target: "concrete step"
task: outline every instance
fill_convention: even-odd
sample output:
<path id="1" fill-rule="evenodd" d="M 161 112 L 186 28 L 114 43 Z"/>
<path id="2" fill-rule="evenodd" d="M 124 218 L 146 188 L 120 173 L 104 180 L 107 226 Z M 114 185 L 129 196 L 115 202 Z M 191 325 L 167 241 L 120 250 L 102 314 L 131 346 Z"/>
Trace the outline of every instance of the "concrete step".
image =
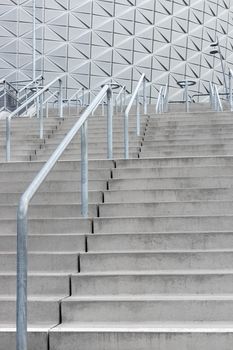
<path id="1" fill-rule="evenodd" d="M 82 217 L 82 212 L 80 204 L 59 204 L 61 205 L 53 204 L 49 204 L 35 205 L 36 204 L 29 206 L 29 218 L 32 219 L 59 218 L 69 218 Z M 8 206 L 4 205 L 0 205 L 0 219 L 11 219 L 16 218 L 17 212 L 17 206 L 8 205 Z M 90 204 L 88 208 L 88 213 L 89 217 L 98 217 L 98 209 L 97 205 Z"/>
<path id="2" fill-rule="evenodd" d="M 79 269 L 78 265 L 79 255 L 80 254 L 71 252 L 61 253 L 53 252 L 45 253 L 37 252 L 39 253 L 33 252 L 28 254 L 28 271 L 34 273 L 44 273 L 48 274 L 55 273 L 77 273 Z M 16 269 L 16 253 L 8 253 L 0 252 L 0 273 L 4 273 L 9 274 L 15 273 Z"/>
<path id="3" fill-rule="evenodd" d="M 231 188 L 233 185 L 233 176 L 220 176 L 218 177 L 175 177 L 165 178 L 131 179 L 110 179 L 108 182 L 108 187 L 111 191 L 114 190 L 134 190 L 137 189 L 144 190 L 167 189 L 190 188 L 227 188 L 225 187 Z"/>
<path id="4" fill-rule="evenodd" d="M 76 204 L 80 204 L 81 202 L 81 192 L 74 191 L 72 192 L 38 192 L 32 200 L 31 203 L 34 204 L 41 204 L 39 205 L 46 204 L 71 204 L 69 203 Z M 20 194 L 18 193 L 1 193 L 0 200 L 0 204 L 11 205 L 17 205 L 19 200 Z M 93 204 L 100 203 L 103 201 L 103 192 L 99 191 L 89 191 L 88 195 L 89 197 L 89 204 Z"/>
<path id="5" fill-rule="evenodd" d="M 74 218 L 45 218 L 43 219 L 30 219 L 28 222 L 28 228 L 29 234 L 50 234 L 54 233 L 59 234 L 68 232 L 69 233 L 92 233 L 92 219 Z M 16 234 L 16 220 L 10 219 L 0 219 L 0 235 L 12 234 Z"/>
<path id="6" fill-rule="evenodd" d="M 200 250 L 175 250 L 135 252 L 114 252 L 84 253 L 80 253 L 80 270 L 82 273 L 105 272 L 111 272 L 132 271 L 136 272 L 141 271 L 176 270 L 185 270 L 196 269 L 201 270 L 206 269 L 210 270 L 223 269 L 233 269 L 233 250 L 206 250 L 208 249 Z"/>
<path id="7" fill-rule="evenodd" d="M 63 234 L 34 234 L 28 236 L 28 247 L 29 251 L 36 252 L 74 252 L 85 251 L 86 243 L 85 235 L 80 233 L 81 234 L 70 234 L 66 232 Z M 3 235 L 2 233 L 1 238 L 1 252 L 16 252 L 16 246 L 17 242 L 15 234 L 9 235 Z"/>
<path id="8" fill-rule="evenodd" d="M 186 249 L 190 250 L 194 249 L 229 249 L 233 248 L 233 231 L 225 232 L 227 231 L 211 232 L 185 232 L 181 233 L 178 232 L 174 233 L 159 232 L 155 233 L 124 233 L 118 234 L 114 233 L 110 234 L 105 233 L 101 234 L 91 234 L 87 235 L 87 248 L 88 252 L 111 252 L 124 251 L 128 252 L 141 251 L 166 250 L 178 249 L 176 250 Z"/>
<path id="9" fill-rule="evenodd" d="M 141 190 L 137 189 L 133 190 L 124 190 L 104 191 L 104 203 L 142 203 L 167 202 L 171 201 L 172 202 L 195 201 L 218 200 L 225 200 L 227 201 L 233 198 L 233 188 L 216 188 L 191 188 L 173 189 Z"/>
<path id="10" fill-rule="evenodd" d="M 59 305 L 60 299 L 53 297 L 50 298 L 46 297 L 41 297 L 37 299 L 29 299 L 28 304 L 28 322 L 32 324 L 44 324 L 48 323 L 56 325 L 59 323 Z M 12 324 L 15 322 L 16 308 L 16 303 L 14 299 L 8 299 L 4 297 L 0 297 L 0 307 L 1 311 L 0 316 L 0 324 Z"/>
<path id="11" fill-rule="evenodd" d="M 94 233 L 142 233 L 165 232 L 182 232 L 219 231 L 231 231 L 233 223 L 233 216 L 229 215 L 225 215 L 219 216 L 216 215 L 212 216 L 204 216 L 185 215 L 173 217 L 174 216 L 142 217 L 128 217 L 106 218 L 94 218 Z"/>
<path id="12" fill-rule="evenodd" d="M 161 203 L 157 202 L 153 203 L 116 203 L 112 204 L 108 203 L 99 205 L 99 216 L 102 217 L 147 217 L 166 216 L 195 215 L 203 215 L 203 214 L 212 216 L 213 215 L 231 215 L 233 212 L 233 201 L 190 201 L 188 202 L 165 202 Z"/>
<path id="13" fill-rule="evenodd" d="M 123 350 L 152 350 L 156 349 L 165 350 L 172 350 L 176 349 L 183 350 L 217 350 L 221 349 L 224 343 L 224 350 L 232 350 L 233 332 L 231 322 L 222 323 L 216 322 L 155 322 L 139 323 L 135 322 L 109 323 L 94 322 L 84 323 L 80 322 L 78 323 L 61 325 L 52 329 L 49 336 L 50 340 L 50 346 L 52 350 L 73 350 L 73 344 L 79 344 L 79 350 L 101 350 L 105 348 L 112 350 L 119 348 Z"/>
<path id="14" fill-rule="evenodd" d="M 155 157 L 144 159 L 132 159 L 126 160 L 122 159 L 116 161 L 116 167 L 123 168 L 135 168 L 168 167 L 191 166 L 233 166 L 233 156 L 227 156 L 223 155 L 221 156 L 198 156 L 180 157 L 174 156 L 176 157 L 171 157 L 155 158 Z"/>
<path id="15" fill-rule="evenodd" d="M 207 177 L 228 176 L 232 176 L 233 172 L 233 166 L 207 166 L 203 167 L 199 166 L 190 167 L 192 166 L 183 167 L 174 167 L 170 168 L 166 167 L 142 168 L 117 168 L 112 170 L 112 174 L 114 179 L 124 179 L 141 178 L 145 179 L 150 178 L 179 177 L 189 177 L 187 176 L 194 177 Z M 1 173 L 0 178 L 1 180 Z"/>
<path id="16" fill-rule="evenodd" d="M 39 192 L 68 192 L 79 191 L 81 190 L 81 186 L 79 177 L 78 176 L 76 181 L 67 179 L 54 181 L 52 180 L 45 181 L 42 185 L 39 190 Z M 20 193 L 24 191 L 29 186 L 30 182 L 31 181 L 25 182 L 16 182 L 13 180 L 9 179 L 8 181 L 0 181 L 0 191 L 1 193 L 16 192 Z M 106 190 L 107 188 L 107 181 L 105 180 L 90 180 L 88 184 L 88 186 L 91 191 L 95 190 L 100 191 Z"/>
<path id="17" fill-rule="evenodd" d="M 70 297 L 62 301 L 62 323 L 71 323 L 80 321 L 85 322 L 174 322 L 214 322 L 232 322 L 233 298 L 230 294 L 226 296 L 221 295 L 193 296 L 160 295 L 156 296 L 147 296 L 142 295 L 137 297 L 127 296 L 120 297 L 120 296 L 86 297 Z"/>
<path id="18" fill-rule="evenodd" d="M 194 294 L 198 295 L 209 294 L 220 294 L 224 295 L 228 294 L 232 294 L 233 288 L 233 281 L 232 277 L 233 271 L 222 270 L 216 271 L 207 270 L 199 271 L 173 271 L 150 272 L 144 271 L 146 272 L 131 273 L 127 272 L 94 274 L 85 274 L 83 273 L 72 275 L 71 283 L 72 287 L 72 296 L 117 296 L 129 296 L 133 297 L 139 295 L 148 296 L 158 294 L 163 294 L 170 295 L 174 294 L 182 296 L 183 295 Z"/>
<path id="19" fill-rule="evenodd" d="M 51 328 L 55 326 L 53 322 L 52 324 L 47 324 L 33 325 L 29 325 L 28 330 L 28 349 L 30 350 L 34 350 L 35 348 L 38 350 L 47 350 L 48 348 L 48 332 Z M 6 348 L 9 350 L 15 350 L 16 348 L 16 342 L 15 321 L 13 324 L 7 325 L 5 324 L 1 325 L 0 323 L 0 350 L 5 350 Z"/>
<path id="20" fill-rule="evenodd" d="M 28 279 L 28 294 L 29 298 L 32 297 L 36 298 L 43 297 L 55 297 L 61 299 L 66 297 L 70 295 L 69 284 L 70 286 L 70 280 L 69 282 L 70 277 L 68 273 L 64 274 L 57 272 L 59 273 L 47 274 L 49 273 L 43 274 L 38 273 L 36 274 L 29 274 Z M 6 274 L 2 273 L 0 276 L 0 298 L 4 296 L 12 298 L 16 295 L 16 274 L 12 273 L 11 275 L 10 273 Z"/>

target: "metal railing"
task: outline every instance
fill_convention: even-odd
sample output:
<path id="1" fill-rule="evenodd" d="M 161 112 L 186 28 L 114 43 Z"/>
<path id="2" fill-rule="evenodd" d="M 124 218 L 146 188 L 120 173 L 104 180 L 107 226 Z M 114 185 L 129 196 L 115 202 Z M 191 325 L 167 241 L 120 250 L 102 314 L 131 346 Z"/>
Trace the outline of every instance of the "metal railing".
<path id="1" fill-rule="evenodd" d="M 134 92 L 133 93 L 129 103 L 124 113 L 124 155 L 125 159 L 129 159 L 129 133 L 128 129 L 129 119 L 129 114 L 135 100 L 136 100 L 136 112 L 137 136 L 140 136 L 141 118 L 140 104 L 139 97 L 139 92 L 142 87 L 143 87 L 143 100 L 144 114 L 148 113 L 147 112 L 147 108 L 146 89 L 146 83 L 147 79 L 143 73 L 138 83 Z"/>
<path id="2" fill-rule="evenodd" d="M 220 97 L 218 89 L 216 84 L 211 83 L 209 84 L 210 92 L 210 104 L 213 110 L 217 112 L 222 112 L 223 110 L 223 106 Z"/>
<path id="3" fill-rule="evenodd" d="M 169 93 L 168 84 L 164 85 L 166 86 L 161 87 L 159 93 L 156 105 L 156 113 L 163 113 L 168 111 L 168 95 Z"/>
<path id="4" fill-rule="evenodd" d="M 28 209 L 31 200 L 54 167 L 61 156 L 81 128 L 81 199 L 82 215 L 87 218 L 88 214 L 88 156 L 87 123 L 93 109 L 100 104 L 105 96 L 107 95 L 108 107 L 107 129 L 108 137 L 108 142 L 107 146 L 108 150 L 107 155 L 110 160 L 112 157 L 112 120 L 113 114 L 112 91 L 110 87 L 106 84 L 91 104 L 83 113 L 76 123 L 68 133 L 49 159 L 34 179 L 30 185 L 21 197 L 19 202 L 17 214 L 17 338 L 17 350 L 27 350 L 27 276 L 28 272 L 27 261 L 28 252 L 27 247 L 28 225 Z"/>
<path id="5" fill-rule="evenodd" d="M 64 75 L 60 77 L 55 79 L 44 87 L 40 89 L 37 93 L 32 96 L 24 103 L 13 112 L 6 118 L 6 161 L 9 162 L 11 158 L 11 119 L 19 114 L 20 111 L 23 110 L 33 102 L 39 100 L 39 112 L 39 136 L 41 140 L 43 137 L 44 132 L 43 121 L 44 117 L 43 116 L 43 103 L 44 93 L 46 92 L 53 86 L 57 83 L 59 83 L 59 115 L 61 119 L 63 116 L 62 90 L 62 79 Z"/>

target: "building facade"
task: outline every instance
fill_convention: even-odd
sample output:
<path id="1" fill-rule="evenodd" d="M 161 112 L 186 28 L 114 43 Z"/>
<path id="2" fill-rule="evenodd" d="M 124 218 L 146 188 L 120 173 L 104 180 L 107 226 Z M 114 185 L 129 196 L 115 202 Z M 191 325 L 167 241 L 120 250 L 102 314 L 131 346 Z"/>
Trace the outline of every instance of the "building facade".
<path id="1" fill-rule="evenodd" d="M 63 73 L 67 73 L 66 84 L 69 96 L 79 85 L 89 89 L 97 88 L 102 84 L 113 78 L 131 90 L 142 72 L 146 73 L 148 80 L 155 84 L 148 89 L 148 95 L 152 98 L 157 97 L 159 85 L 169 82 L 174 99 L 179 96 L 181 90 L 177 88 L 177 81 L 188 78 L 197 82 L 192 91 L 205 92 L 208 87 L 208 81 L 214 81 L 220 85 L 224 82 L 219 55 L 210 55 L 210 44 L 219 38 L 225 68 L 232 67 L 233 57 L 232 51 L 233 45 L 233 6 L 231 0 L 75 0 L 36 0 L 36 62 L 37 74 L 42 73 L 48 81 Z M 9 81 L 16 80 L 26 80 L 32 78 L 32 25 L 33 19 L 32 0 L 2 0 L 0 4 L 0 78 L 6 77 Z"/>

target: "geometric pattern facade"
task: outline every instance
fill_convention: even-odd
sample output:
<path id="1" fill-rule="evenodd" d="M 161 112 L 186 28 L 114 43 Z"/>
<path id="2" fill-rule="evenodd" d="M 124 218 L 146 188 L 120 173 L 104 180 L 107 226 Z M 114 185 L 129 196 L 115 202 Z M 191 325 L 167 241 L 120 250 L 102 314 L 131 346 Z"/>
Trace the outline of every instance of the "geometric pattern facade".
<path id="1" fill-rule="evenodd" d="M 197 84 L 192 90 L 196 92 L 206 92 L 210 80 L 222 85 L 223 79 L 219 57 L 210 55 L 210 43 L 219 38 L 220 43 L 226 66 L 233 68 L 233 7 L 232 0 L 70 0 L 36 0 L 37 74 L 42 73 L 48 82 L 59 74 L 67 72 L 67 95 L 71 94 L 77 86 L 94 89 L 112 78 L 127 86 L 128 91 L 132 90 L 141 73 L 145 72 L 147 78 L 157 86 L 150 87 L 147 94 L 152 98 L 156 97 L 158 93 L 156 88 L 168 82 L 171 88 L 172 95 L 175 99 L 180 93 L 176 82 L 185 78 L 197 80 Z M 0 78 L 5 77 L 10 81 L 32 79 L 32 0 L 1 0 L 0 5 Z"/>

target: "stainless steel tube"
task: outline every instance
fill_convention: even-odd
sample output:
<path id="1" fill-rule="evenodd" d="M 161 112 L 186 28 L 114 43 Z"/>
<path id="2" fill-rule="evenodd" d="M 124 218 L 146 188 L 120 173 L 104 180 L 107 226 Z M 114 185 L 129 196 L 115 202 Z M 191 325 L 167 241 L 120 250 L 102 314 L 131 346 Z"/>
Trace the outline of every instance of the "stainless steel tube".
<path id="1" fill-rule="evenodd" d="M 88 218 L 88 134 L 87 136 L 88 123 L 89 122 L 85 121 L 81 128 L 81 206 L 82 216 L 86 218 L 87 216 Z"/>
<path id="2" fill-rule="evenodd" d="M 113 97 L 112 90 L 109 88 L 107 91 L 107 157 L 108 159 L 112 159 L 113 155 Z"/>

